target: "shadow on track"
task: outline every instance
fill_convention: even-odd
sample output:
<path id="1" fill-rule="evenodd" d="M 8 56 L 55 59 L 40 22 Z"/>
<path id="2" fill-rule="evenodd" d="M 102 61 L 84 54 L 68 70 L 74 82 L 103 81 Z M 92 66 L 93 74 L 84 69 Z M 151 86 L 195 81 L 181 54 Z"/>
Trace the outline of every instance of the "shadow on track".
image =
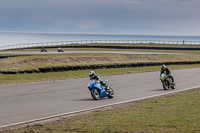
<path id="1" fill-rule="evenodd" d="M 155 89 L 153 90 L 149 90 L 152 91 L 166 91 L 163 89 Z"/>
<path id="2" fill-rule="evenodd" d="M 97 101 L 108 100 L 108 98 L 102 98 L 99 100 L 95 100 L 92 98 L 87 98 L 83 99 L 75 99 L 71 101 Z"/>

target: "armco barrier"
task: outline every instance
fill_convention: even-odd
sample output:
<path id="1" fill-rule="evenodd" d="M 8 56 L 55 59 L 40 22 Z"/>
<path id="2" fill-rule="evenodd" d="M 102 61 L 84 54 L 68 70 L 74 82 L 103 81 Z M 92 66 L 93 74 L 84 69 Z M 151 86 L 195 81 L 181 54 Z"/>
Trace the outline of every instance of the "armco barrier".
<path id="1" fill-rule="evenodd" d="M 99 46 L 97 45 L 93 46 L 89 45 L 78 45 L 70 46 L 64 45 L 59 47 L 64 48 L 104 48 L 119 49 L 148 49 L 153 50 L 151 49 L 156 50 L 200 50 L 200 47 L 154 47 L 148 46 L 150 47 L 146 46 L 116 46 L 100 45 Z M 10 50 L 23 49 L 32 49 L 41 48 L 41 46 L 37 46 L 39 47 L 34 47 L 18 48 L 13 48 Z M 45 48 L 58 48 L 58 46 L 54 45 L 56 46 L 45 46 Z"/>
<path id="2" fill-rule="evenodd" d="M 130 44 L 139 44 L 137 45 L 144 44 L 162 44 L 167 45 L 171 44 L 178 45 L 200 45 L 200 41 L 184 41 L 186 40 L 178 41 L 157 40 L 112 40 L 108 39 L 110 40 L 80 40 L 68 41 L 50 42 L 44 42 L 32 43 L 18 44 L 2 46 L 1 45 L 0 50 L 4 50 L 9 49 L 13 50 L 14 49 L 18 49 L 35 48 L 48 47 L 52 47 L 56 48 L 68 45 L 75 45 L 73 44 L 80 45 L 89 45 L 94 44 L 98 45 L 109 44 L 109 45 L 114 44 L 123 44 L 121 45 Z"/>
<path id="3" fill-rule="evenodd" d="M 190 61 L 184 62 L 186 61 L 181 61 L 179 62 L 152 62 L 136 63 L 131 63 L 123 64 L 119 63 L 111 64 L 102 64 L 92 65 L 88 65 L 80 66 L 82 65 L 73 66 L 69 66 L 53 67 L 42 68 L 38 68 L 38 70 L 32 70 L 16 71 L 0 71 L 0 73 L 5 74 L 15 74 L 20 73 L 18 74 L 31 73 L 41 73 L 54 72 L 71 71 L 82 70 L 97 69 L 101 69 L 118 68 L 132 67 L 136 67 L 153 66 L 159 66 L 163 64 L 168 65 L 176 65 L 193 64 L 200 64 L 200 61 Z"/>

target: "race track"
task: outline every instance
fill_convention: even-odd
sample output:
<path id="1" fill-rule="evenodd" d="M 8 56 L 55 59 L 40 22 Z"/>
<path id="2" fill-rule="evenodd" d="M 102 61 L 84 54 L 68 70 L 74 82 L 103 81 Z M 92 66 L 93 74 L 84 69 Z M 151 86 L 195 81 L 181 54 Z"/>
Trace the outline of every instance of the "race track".
<path id="1" fill-rule="evenodd" d="M 26 121 L 37 120 L 54 116 L 58 116 L 64 114 L 97 107 L 120 103 L 126 101 L 159 95 L 172 92 L 179 91 L 186 89 L 196 88 L 200 86 L 200 68 L 196 68 L 194 69 L 188 69 L 176 70 L 172 71 L 174 77 L 177 85 L 175 90 L 164 91 L 162 87 L 161 83 L 159 79 L 159 72 L 151 72 L 130 74 L 113 76 L 106 76 L 101 78 L 107 80 L 108 80 L 109 85 L 114 89 L 115 93 L 115 97 L 112 99 L 105 98 L 98 101 L 93 100 L 87 87 L 89 79 L 85 78 L 65 80 L 45 82 L 13 85 L 4 85 L 0 86 L 0 128 L 7 126 L 18 123 L 22 123 Z"/>
<path id="2" fill-rule="evenodd" d="M 0 52 L 0 54 L 57 54 L 72 53 L 105 53 L 120 54 L 130 54 L 145 55 L 173 55 L 182 54 L 180 53 L 171 53 L 155 52 L 135 52 L 119 51 L 66 51 L 62 52 L 52 51 L 45 52 L 35 51 L 21 51 L 19 52 Z"/>

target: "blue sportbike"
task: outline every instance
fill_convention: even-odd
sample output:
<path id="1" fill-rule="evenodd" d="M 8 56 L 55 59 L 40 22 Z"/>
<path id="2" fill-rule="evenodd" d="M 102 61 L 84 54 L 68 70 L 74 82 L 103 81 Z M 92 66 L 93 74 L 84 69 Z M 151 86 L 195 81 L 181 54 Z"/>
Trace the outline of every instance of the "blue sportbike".
<path id="1" fill-rule="evenodd" d="M 112 88 L 107 86 L 107 89 L 106 87 L 101 85 L 100 82 L 99 82 L 95 80 L 90 80 L 88 86 L 89 91 L 90 89 L 91 95 L 93 98 L 93 99 L 98 100 L 101 98 L 105 97 L 112 98 L 114 97 L 114 92 Z M 108 81 L 104 81 L 105 83 L 106 85 Z"/>

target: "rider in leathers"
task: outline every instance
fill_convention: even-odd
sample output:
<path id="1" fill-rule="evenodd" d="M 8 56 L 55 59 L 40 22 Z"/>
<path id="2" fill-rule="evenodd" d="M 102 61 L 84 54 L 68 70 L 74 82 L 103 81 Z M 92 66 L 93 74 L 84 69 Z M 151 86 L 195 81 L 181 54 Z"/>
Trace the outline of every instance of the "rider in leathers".
<path id="1" fill-rule="evenodd" d="M 96 82 L 100 82 L 101 85 L 104 86 L 105 90 L 108 91 L 108 87 L 106 83 L 100 79 L 100 76 L 94 74 L 96 73 L 93 71 L 92 70 L 89 74 L 90 78 L 91 81 L 92 79 L 98 81 Z"/>
<path id="2" fill-rule="evenodd" d="M 161 74 L 165 73 L 169 78 L 171 78 L 173 83 L 174 83 L 174 79 L 172 75 L 170 70 L 164 65 L 161 66 L 161 70 L 160 77 L 161 75 Z"/>

